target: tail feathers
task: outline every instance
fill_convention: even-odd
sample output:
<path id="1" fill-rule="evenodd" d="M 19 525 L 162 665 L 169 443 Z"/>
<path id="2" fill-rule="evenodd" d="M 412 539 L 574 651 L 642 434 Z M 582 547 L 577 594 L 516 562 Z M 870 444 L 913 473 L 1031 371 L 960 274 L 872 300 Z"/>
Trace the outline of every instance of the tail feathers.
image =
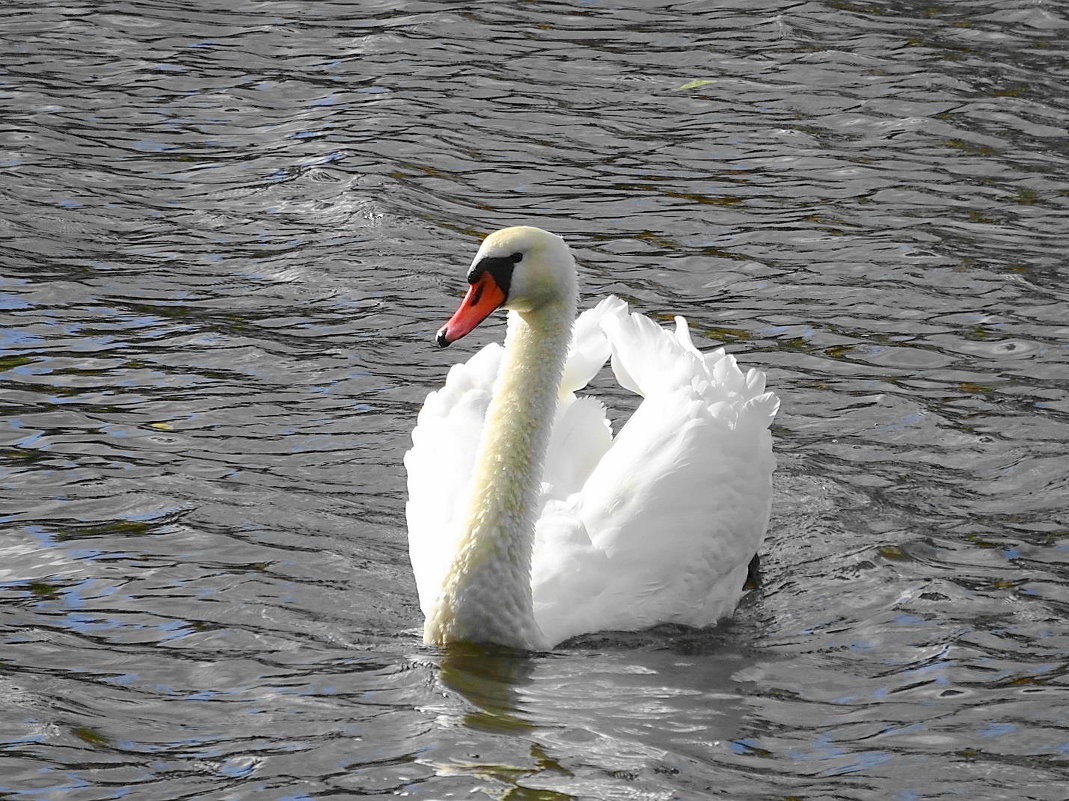
<path id="1" fill-rule="evenodd" d="M 765 390 L 766 375 L 763 372 L 754 368 L 750 368 L 746 375 L 746 384 L 748 394 L 752 397 L 763 394 Z"/>

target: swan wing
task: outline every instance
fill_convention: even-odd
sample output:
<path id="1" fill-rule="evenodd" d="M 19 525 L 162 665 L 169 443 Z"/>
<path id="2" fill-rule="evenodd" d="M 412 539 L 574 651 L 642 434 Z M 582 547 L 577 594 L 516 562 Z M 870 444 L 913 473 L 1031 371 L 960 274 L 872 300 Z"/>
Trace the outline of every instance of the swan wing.
<path id="1" fill-rule="evenodd" d="M 486 412 L 503 353 L 502 345 L 494 342 L 484 347 L 465 363 L 455 364 L 450 368 L 445 385 L 427 396 L 412 434 L 413 446 L 403 457 L 408 479 L 408 500 L 406 507 L 410 556 L 422 610 L 426 616 L 438 594 L 457 547 L 467 507 L 476 454 Z"/>
<path id="2" fill-rule="evenodd" d="M 586 386 L 603 366 L 610 356 L 610 344 L 603 328 L 604 321 L 618 317 L 626 312 L 626 303 L 614 296 L 608 296 L 592 308 L 581 313 L 573 324 L 572 337 L 561 383 L 562 398 Z"/>
<path id="3" fill-rule="evenodd" d="M 553 427 L 543 472 L 543 500 L 561 499 L 580 489 L 588 476 L 612 444 L 612 430 L 603 403 L 591 397 L 576 397 L 575 391 L 584 388 L 610 357 L 610 345 L 603 328 L 603 320 L 626 311 L 626 304 L 614 296 L 610 296 L 578 316 L 573 327 L 572 339 L 561 382 L 560 401 Z"/>
<path id="4" fill-rule="evenodd" d="M 538 524 L 532 574 L 537 619 L 548 639 L 555 642 L 583 632 L 616 629 L 641 629 L 665 621 L 704 626 L 731 612 L 741 595 L 748 563 L 763 539 L 770 509 L 773 460 L 768 427 L 779 403 L 773 394 L 764 392 L 763 376 L 757 370 L 743 376 L 733 358 L 718 350 L 704 355 L 693 346 L 684 320 L 677 318 L 674 332 L 664 329 L 647 318 L 616 309 L 601 321 L 611 347 L 613 368 L 621 384 L 645 398 L 575 494 L 548 503 Z"/>

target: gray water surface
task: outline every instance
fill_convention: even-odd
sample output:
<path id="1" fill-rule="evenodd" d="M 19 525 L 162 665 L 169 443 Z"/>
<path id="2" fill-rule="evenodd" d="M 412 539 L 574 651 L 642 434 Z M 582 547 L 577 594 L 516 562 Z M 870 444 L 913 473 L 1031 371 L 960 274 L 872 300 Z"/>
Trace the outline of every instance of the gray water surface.
<path id="1" fill-rule="evenodd" d="M 1069 9 L 1061 2 L 572 2 L 12 2 L 0 13 L 0 797 L 14 799 L 203 799 L 269 801 L 362 797 L 548 799 L 1065 799 L 1069 770 L 1069 391 L 1069 183 Z M 402 458 L 421 402 L 453 363 L 503 334 L 499 319 L 444 353 L 431 340 L 463 291 L 463 271 L 483 234 L 519 222 L 564 234 L 580 258 L 586 301 L 614 291 L 651 316 L 686 314 L 702 348 L 725 344 L 744 366 L 761 366 L 783 402 L 774 432 L 780 467 L 761 584 L 730 621 L 711 630 L 595 635 L 543 656 L 425 648 L 407 556 Z M 604 378 L 607 401 L 623 413 L 633 401 Z"/>

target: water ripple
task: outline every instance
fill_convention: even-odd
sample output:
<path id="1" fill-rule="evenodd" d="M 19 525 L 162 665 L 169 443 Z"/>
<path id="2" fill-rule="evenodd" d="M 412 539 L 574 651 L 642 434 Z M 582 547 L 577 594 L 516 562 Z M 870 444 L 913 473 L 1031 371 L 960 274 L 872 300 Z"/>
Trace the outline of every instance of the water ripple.
<path id="1" fill-rule="evenodd" d="M 352 793 L 437 798 L 479 793 L 520 798 L 1062 798 L 1069 767 L 1064 703 L 1069 562 L 1065 509 L 1069 423 L 1065 250 L 1065 13 L 1052 4 L 754 3 L 381 3 L 6 5 L 0 13 L 0 174 L 0 444 L 1 792 L 22 797 L 305 798 Z M 419 404 L 457 356 L 433 349 L 431 338 L 463 288 L 461 274 L 481 233 L 522 221 L 566 234 L 579 254 L 587 297 L 616 291 L 652 315 L 686 314 L 702 346 L 722 345 L 765 371 L 784 401 L 774 432 L 780 465 L 762 585 L 730 623 L 712 630 L 590 636 L 551 656 L 423 649 L 404 537 L 402 457 Z M 609 388 L 616 415 L 634 401 Z M 491 325 L 466 350 L 501 336 Z"/>

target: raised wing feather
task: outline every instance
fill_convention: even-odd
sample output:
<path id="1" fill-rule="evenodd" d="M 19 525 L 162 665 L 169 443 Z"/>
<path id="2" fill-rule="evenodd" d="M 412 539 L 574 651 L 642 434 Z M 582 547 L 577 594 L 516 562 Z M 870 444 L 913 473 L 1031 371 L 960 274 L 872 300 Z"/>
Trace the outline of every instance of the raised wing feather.
<path id="1" fill-rule="evenodd" d="M 626 303 L 614 296 L 608 296 L 591 309 L 585 311 L 579 315 L 573 326 L 573 335 L 561 383 L 562 396 L 573 393 L 586 386 L 604 365 L 610 354 L 610 345 L 602 326 L 606 319 L 615 318 L 626 312 Z"/>
<path id="2" fill-rule="evenodd" d="M 747 565 L 764 535 L 770 506 L 773 461 L 768 427 L 778 403 L 772 394 L 763 392 L 763 379 L 754 370 L 746 377 L 723 351 L 701 354 L 692 346 L 685 322 L 678 318 L 675 333 L 664 329 L 642 316 L 617 313 L 602 320 L 612 348 L 613 368 L 620 382 L 645 398 L 581 488 L 565 502 L 549 506 L 538 526 L 532 574 L 537 618 L 548 639 L 555 641 L 586 631 L 641 628 L 665 621 L 706 626 L 732 610 L 741 594 Z"/>

